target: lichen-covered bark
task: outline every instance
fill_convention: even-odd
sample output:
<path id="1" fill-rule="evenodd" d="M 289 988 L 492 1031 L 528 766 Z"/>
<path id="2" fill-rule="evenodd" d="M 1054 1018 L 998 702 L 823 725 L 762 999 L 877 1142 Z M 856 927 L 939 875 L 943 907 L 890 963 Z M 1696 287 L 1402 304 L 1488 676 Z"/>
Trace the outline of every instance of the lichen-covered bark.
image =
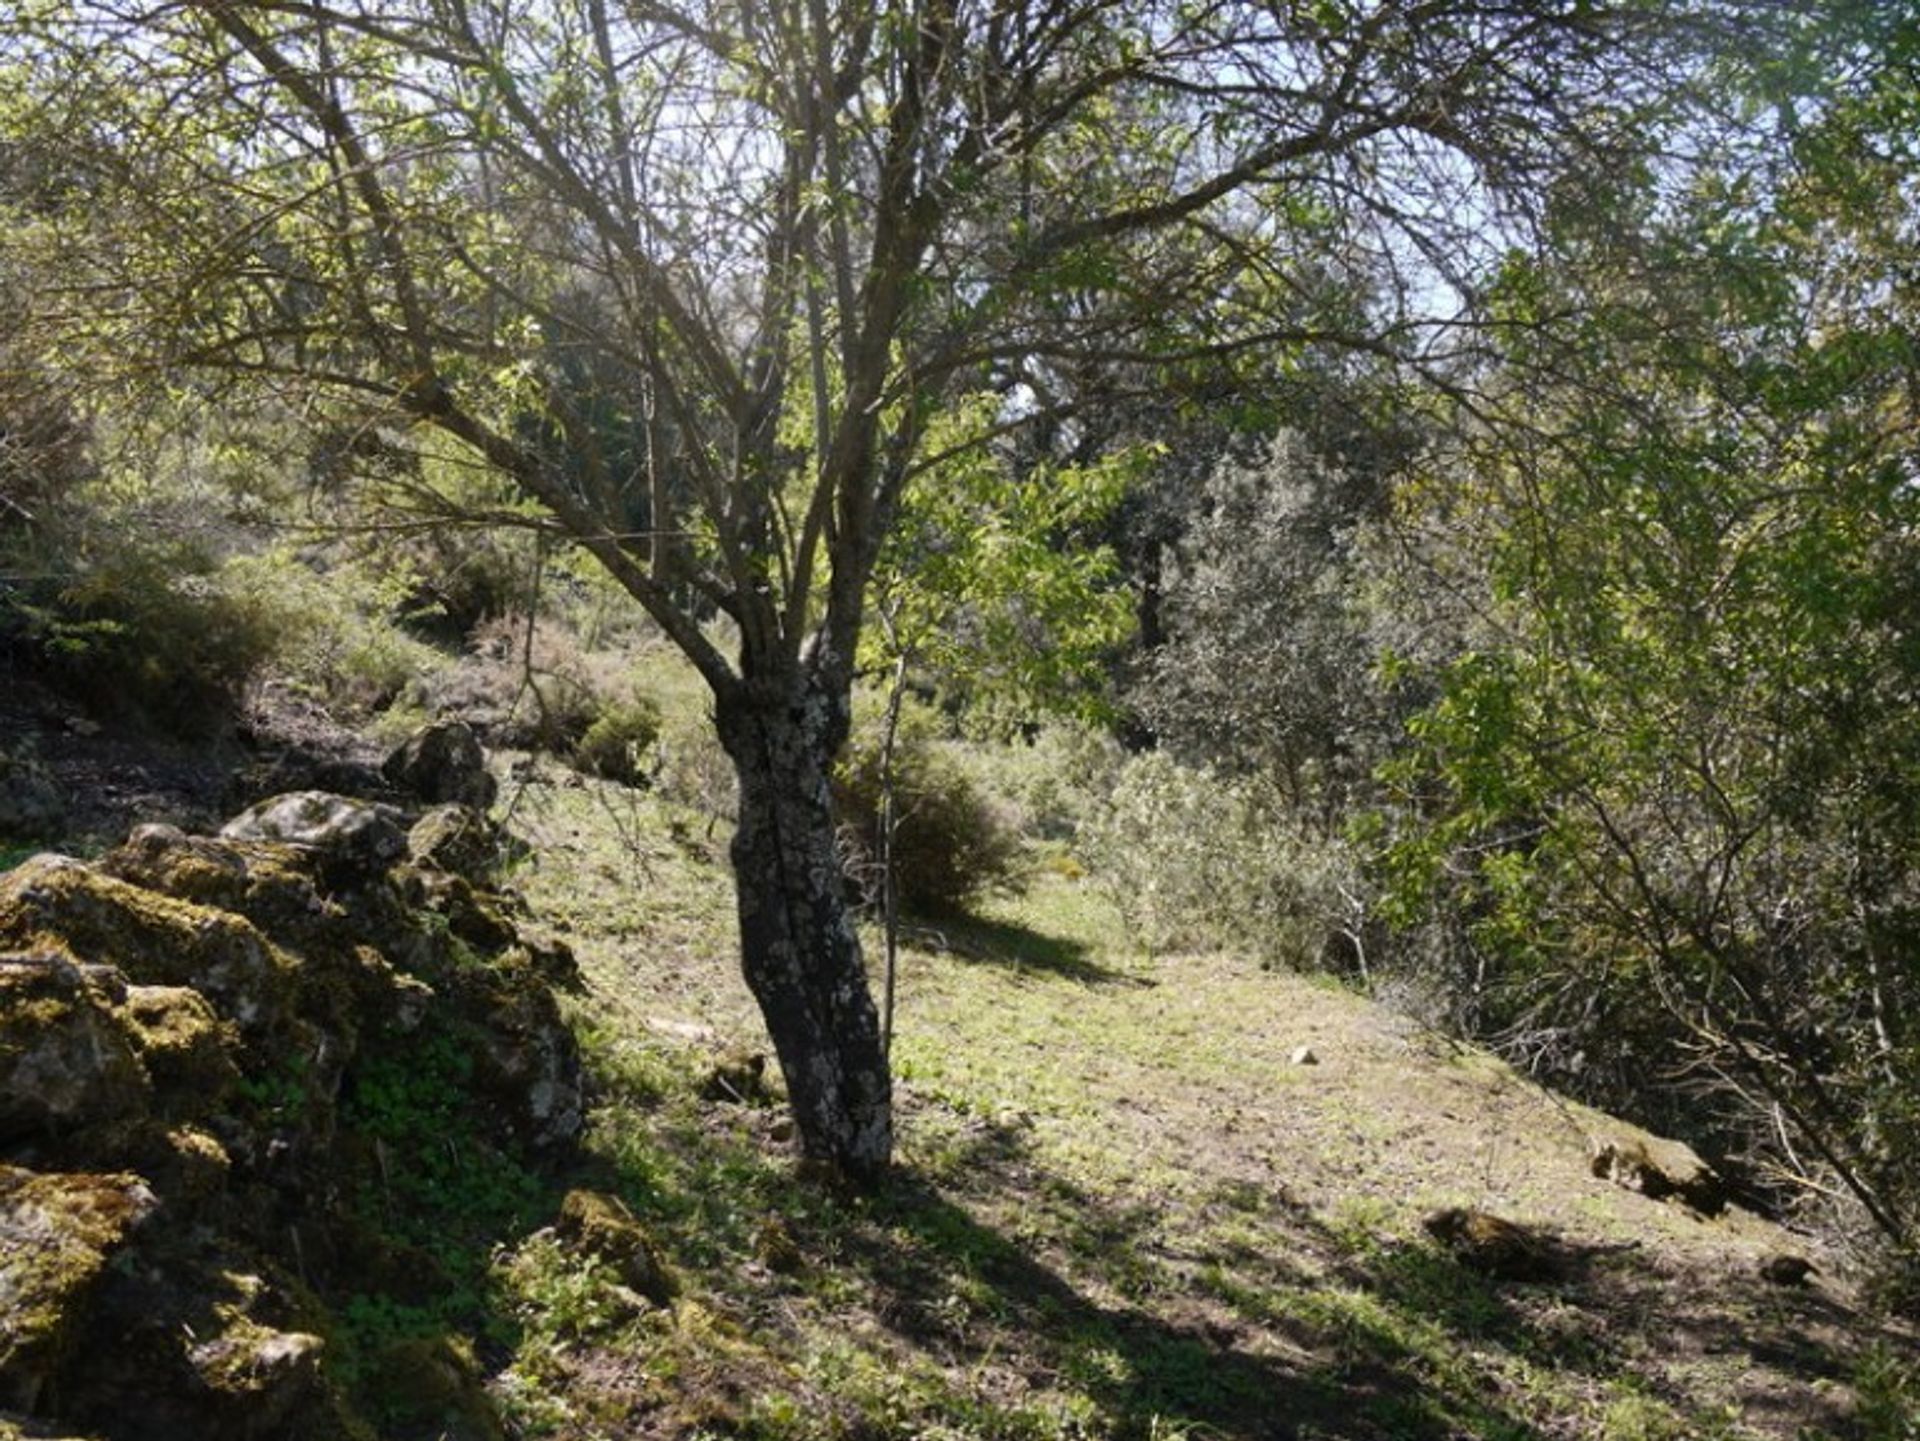
<path id="1" fill-rule="evenodd" d="M 890 1079 L 859 942 L 843 889 L 829 789 L 830 766 L 847 734 L 850 704 L 844 688 L 802 679 L 787 687 L 745 687 L 720 701 L 717 718 L 721 737 L 739 778 L 739 825 L 732 844 L 745 977 L 762 1011 L 786 1080 L 802 1152 L 857 1184 L 872 1185 L 886 1172 L 892 1147 Z"/>

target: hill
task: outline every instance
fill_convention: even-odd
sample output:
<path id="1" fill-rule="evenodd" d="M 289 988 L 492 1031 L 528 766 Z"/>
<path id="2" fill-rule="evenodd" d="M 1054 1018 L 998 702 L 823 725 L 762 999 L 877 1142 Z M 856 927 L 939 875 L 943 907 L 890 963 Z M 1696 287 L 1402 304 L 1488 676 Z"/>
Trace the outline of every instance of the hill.
<path id="1" fill-rule="evenodd" d="M 1590 1148 L 1633 1129 L 1552 1096 L 1501 1063 L 1327 983 L 1224 954 L 1145 955 L 1098 884 L 1069 864 L 1041 867 L 1028 891 L 967 918 L 908 929 L 894 1042 L 902 1141 L 898 1176 L 877 1196 L 838 1195 L 798 1167 L 753 1005 L 731 964 L 732 900 L 721 826 L 663 796 L 591 779 L 543 758 L 501 755 L 498 815 L 520 844 L 503 903 L 571 945 L 585 986 L 559 1003 L 582 1047 L 589 1105 L 579 1145 L 535 1163 L 483 1142 L 495 1120 L 454 1109 L 444 1087 L 393 1083 L 360 1152 L 361 1186 L 401 1252 L 431 1255 L 428 1280 L 351 1275 L 351 1260 L 330 1259 L 333 1311 L 305 1313 L 336 1385 L 386 1437 L 1127 1438 L 1894 1438 L 1914 1435 L 1915 1338 L 1876 1317 L 1851 1287 L 1842 1258 L 1737 1207 L 1709 1217 L 1595 1176 Z M 143 807 L 214 807 L 212 774 L 114 751 Z M 1452 1208 L 1515 1223 L 1523 1266 L 1504 1264 L 1432 1220 Z M 120 738 L 70 735 L 46 748 L 55 767 L 84 776 Z M 1762 1263 L 1785 1254 L 1818 1267 L 1804 1287 L 1764 1279 Z M 336 774 L 365 762 L 334 736 Z M 347 1117 L 372 1093 L 349 1074 Z"/>

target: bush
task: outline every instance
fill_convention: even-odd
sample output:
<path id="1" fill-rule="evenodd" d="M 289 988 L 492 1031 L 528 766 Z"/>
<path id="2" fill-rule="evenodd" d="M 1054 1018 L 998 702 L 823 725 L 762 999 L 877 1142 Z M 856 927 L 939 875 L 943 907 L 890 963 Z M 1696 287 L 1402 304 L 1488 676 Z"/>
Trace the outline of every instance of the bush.
<path id="1" fill-rule="evenodd" d="M 1210 771 L 1186 766 L 1161 753 L 1146 753 L 1126 762 L 1100 812 L 1081 832 L 1080 845 L 1094 873 L 1110 892 L 1135 931 L 1154 948 L 1244 950 L 1270 965 L 1364 971 L 1365 897 L 1355 859 L 1346 843 L 1302 824 L 1272 795 L 1250 782 L 1229 783 Z"/>
<path id="2" fill-rule="evenodd" d="M 595 724 L 620 707 L 640 703 L 632 688 L 632 659 L 586 650 L 571 629 L 546 619 L 529 620 L 520 614 L 487 621 L 474 632 L 469 653 L 454 672 L 438 680 L 426 698 L 429 711 L 466 719 L 493 744 L 572 756 Z"/>
<path id="3" fill-rule="evenodd" d="M 893 756 L 896 821 L 892 857 L 896 892 L 903 909 L 928 914 L 959 910 L 990 891 L 1015 889 L 1019 876 L 1017 836 L 1007 819 L 936 735 L 936 717 L 926 706 L 910 702 L 903 714 Z M 882 792 L 881 719 L 876 713 L 858 725 L 835 777 L 835 803 L 842 830 L 843 858 L 850 881 L 862 899 L 878 897 Z"/>
<path id="4" fill-rule="evenodd" d="M 11 551 L 24 563 L 0 604 L 0 640 L 13 660 L 96 712 L 188 735 L 217 724 L 231 712 L 248 680 L 273 654 L 288 633 L 288 610 L 233 583 L 225 568 L 198 548 L 145 530 L 106 507 L 73 517 L 74 528 L 14 541 Z"/>
<path id="5" fill-rule="evenodd" d="M 650 778 L 647 761 L 661 733 L 661 716 L 657 706 L 641 697 L 612 705 L 591 724 L 574 749 L 573 762 L 577 769 L 601 778 L 636 787 L 646 785 Z"/>

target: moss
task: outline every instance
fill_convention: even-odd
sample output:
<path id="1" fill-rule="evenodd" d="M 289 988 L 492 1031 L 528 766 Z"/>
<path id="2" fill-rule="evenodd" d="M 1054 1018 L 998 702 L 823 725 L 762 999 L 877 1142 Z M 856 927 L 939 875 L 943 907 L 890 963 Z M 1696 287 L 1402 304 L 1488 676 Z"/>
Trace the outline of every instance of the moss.
<path id="1" fill-rule="evenodd" d="M 496 1441 L 505 1434 L 483 1387 L 480 1367 L 471 1345 L 462 1337 L 436 1335 L 403 1339 L 386 1348 L 373 1364 L 370 1387 L 391 1419 L 414 1426 L 430 1426 L 433 1435 L 452 1441 Z"/>
<path id="2" fill-rule="evenodd" d="M 80 959 L 109 962 L 136 982 L 193 986 L 215 999 L 225 1013 L 246 1029 L 268 1024 L 287 1010 L 291 963 L 250 922 L 234 914 L 186 902 L 109 877 L 68 858 L 44 855 L 0 879 L 0 943 L 21 946 L 62 946 Z"/>
<path id="3" fill-rule="evenodd" d="M 140 1058 L 164 1099 L 170 1095 L 198 1115 L 215 1107 L 239 1077 L 231 1052 L 236 1043 L 231 1027 L 221 1021 L 198 991 L 188 987 L 147 986 L 130 988 L 124 1009 Z"/>
<path id="4" fill-rule="evenodd" d="M 27 1406 L 83 1321 L 88 1297 L 110 1261 L 155 1207 L 154 1197 L 140 1178 L 129 1174 L 40 1174 L 13 1167 L 0 1167 L 0 1399 Z"/>
<path id="5" fill-rule="evenodd" d="M 564 1196 L 556 1229 L 559 1235 L 584 1252 L 614 1266 L 624 1284 L 656 1304 L 667 1304 L 677 1293 L 678 1285 L 660 1258 L 653 1240 L 617 1198 L 598 1192 L 576 1189 Z"/>

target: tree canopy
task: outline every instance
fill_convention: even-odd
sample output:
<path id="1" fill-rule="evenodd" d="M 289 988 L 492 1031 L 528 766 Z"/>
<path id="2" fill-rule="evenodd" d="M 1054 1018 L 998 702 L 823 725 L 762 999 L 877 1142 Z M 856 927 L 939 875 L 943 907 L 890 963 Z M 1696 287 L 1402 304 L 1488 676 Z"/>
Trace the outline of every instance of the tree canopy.
<path id="1" fill-rule="evenodd" d="M 349 438 L 348 455 L 432 450 L 503 476 L 552 532 L 593 554 L 706 677 L 743 792 L 736 859 L 746 970 L 774 1034 L 808 1152 L 858 1177 L 878 1174 L 891 1149 L 887 1079 L 854 936 L 834 876 L 827 770 L 842 741 L 869 581 L 947 405 L 990 395 L 997 429 L 1071 420 L 1090 367 L 1120 387 L 1313 343 L 1342 345 L 1443 373 L 1471 346 L 1475 303 L 1491 262 L 1554 194 L 1632 165 L 1681 124 L 1702 51 L 1766 17 L 1761 7 L 1419 0 L 1107 4 L 1105 0 L 688 0 L 559 0 L 533 8 L 487 0 L 223 0 L 157 4 L 24 0 L 0 24 L 11 274 L 37 264 L 36 333 L 68 363 L 226 405 L 264 396 Z M 425 507 L 452 507 L 421 469 L 412 480 Z M 732 621 L 731 648 L 702 623 L 716 613 Z"/>

